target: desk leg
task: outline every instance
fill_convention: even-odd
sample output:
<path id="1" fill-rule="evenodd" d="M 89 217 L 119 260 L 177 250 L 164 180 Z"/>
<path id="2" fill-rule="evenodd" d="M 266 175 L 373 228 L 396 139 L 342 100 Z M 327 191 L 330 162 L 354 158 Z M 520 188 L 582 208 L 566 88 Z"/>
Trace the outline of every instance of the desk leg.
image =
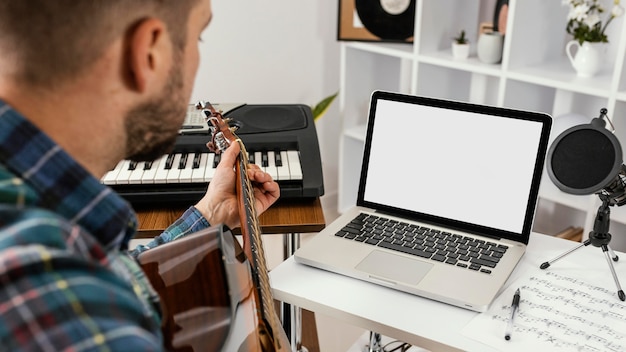
<path id="1" fill-rule="evenodd" d="M 381 335 L 378 333 L 371 331 L 370 332 L 370 338 L 369 343 L 364 350 L 366 352 L 380 352 L 384 351 L 382 346 L 381 345 Z"/>
<path id="2" fill-rule="evenodd" d="M 283 238 L 283 259 L 286 259 L 293 255 L 295 252 L 300 246 L 300 234 L 298 233 L 292 233 L 288 234 L 285 234 Z"/>
<path id="3" fill-rule="evenodd" d="M 302 344 L 302 321 L 301 308 L 285 303 L 281 303 L 281 316 L 284 330 L 289 338 L 292 349 L 293 352 L 309 352 Z M 283 244 L 284 244 L 283 253 L 283 258 L 286 259 L 293 255 L 300 246 L 300 234 L 296 233 L 292 233 L 290 234 L 285 234 Z"/>

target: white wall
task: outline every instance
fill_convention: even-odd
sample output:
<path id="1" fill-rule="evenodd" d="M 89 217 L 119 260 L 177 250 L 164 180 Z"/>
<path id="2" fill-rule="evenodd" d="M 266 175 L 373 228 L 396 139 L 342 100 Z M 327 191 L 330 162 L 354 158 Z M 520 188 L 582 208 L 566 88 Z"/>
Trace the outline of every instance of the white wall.
<path id="1" fill-rule="evenodd" d="M 213 0 L 214 17 L 209 27 L 202 36 L 201 53 L 201 62 L 191 102 L 201 99 L 222 103 L 241 102 L 256 104 L 300 104 L 313 105 L 325 97 L 337 91 L 339 84 L 339 45 L 336 39 L 336 30 L 338 2 L 325 0 L 275 0 L 271 1 L 245 0 Z M 338 107 L 337 101 L 321 121 L 316 124 L 324 172 L 325 198 L 335 198 L 337 182 Z M 336 204 L 335 199 L 324 203 Z"/>

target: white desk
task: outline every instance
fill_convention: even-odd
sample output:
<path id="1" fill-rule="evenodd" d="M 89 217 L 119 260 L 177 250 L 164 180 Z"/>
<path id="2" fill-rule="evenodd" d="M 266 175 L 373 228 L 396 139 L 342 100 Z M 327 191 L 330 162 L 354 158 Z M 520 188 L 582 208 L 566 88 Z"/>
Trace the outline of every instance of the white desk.
<path id="1" fill-rule="evenodd" d="M 275 299 L 339 319 L 353 325 L 377 332 L 434 351 L 498 351 L 492 347 L 463 335 L 461 331 L 478 313 L 404 293 L 391 289 L 299 264 L 291 257 L 271 271 L 270 276 Z M 530 240 L 527 252 L 505 286 L 517 278 L 529 267 L 538 268 L 541 263 L 554 259 L 555 255 L 574 247 L 579 243 L 539 234 L 532 234 Z M 599 259 L 605 263 L 599 270 L 598 275 L 606 277 L 606 289 L 616 290 L 615 284 L 600 248 L 590 245 L 578 250 L 553 264 L 548 270 L 556 270 L 560 267 L 566 268 L 569 262 L 584 262 L 590 258 Z M 626 284 L 626 256 L 622 253 L 617 253 L 621 260 L 614 264 L 622 285 Z"/>

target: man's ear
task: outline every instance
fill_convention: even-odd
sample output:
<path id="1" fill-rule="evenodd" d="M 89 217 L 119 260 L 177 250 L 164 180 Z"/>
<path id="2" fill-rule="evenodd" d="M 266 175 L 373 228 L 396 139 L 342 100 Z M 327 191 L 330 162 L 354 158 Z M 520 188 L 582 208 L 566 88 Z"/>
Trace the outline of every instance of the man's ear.
<path id="1" fill-rule="evenodd" d="M 143 92 L 154 82 L 161 77 L 162 72 L 169 72 L 168 68 L 170 64 L 166 58 L 172 58 L 170 40 L 164 23 L 160 20 L 153 18 L 149 18 L 140 21 L 131 31 L 129 35 L 129 41 L 128 56 L 130 73 L 129 82 L 134 89 Z"/>

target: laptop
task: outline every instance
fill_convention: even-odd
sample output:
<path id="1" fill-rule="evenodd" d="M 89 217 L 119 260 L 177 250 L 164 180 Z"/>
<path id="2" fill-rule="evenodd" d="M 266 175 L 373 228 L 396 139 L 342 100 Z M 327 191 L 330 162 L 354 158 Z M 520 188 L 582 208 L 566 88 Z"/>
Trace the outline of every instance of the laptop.
<path id="1" fill-rule="evenodd" d="M 478 312 L 485 312 L 525 252 L 531 231 L 552 120 L 549 114 L 381 91 L 374 91 L 371 96 L 363 159 L 356 206 L 344 213 L 295 252 L 294 261 Z"/>

